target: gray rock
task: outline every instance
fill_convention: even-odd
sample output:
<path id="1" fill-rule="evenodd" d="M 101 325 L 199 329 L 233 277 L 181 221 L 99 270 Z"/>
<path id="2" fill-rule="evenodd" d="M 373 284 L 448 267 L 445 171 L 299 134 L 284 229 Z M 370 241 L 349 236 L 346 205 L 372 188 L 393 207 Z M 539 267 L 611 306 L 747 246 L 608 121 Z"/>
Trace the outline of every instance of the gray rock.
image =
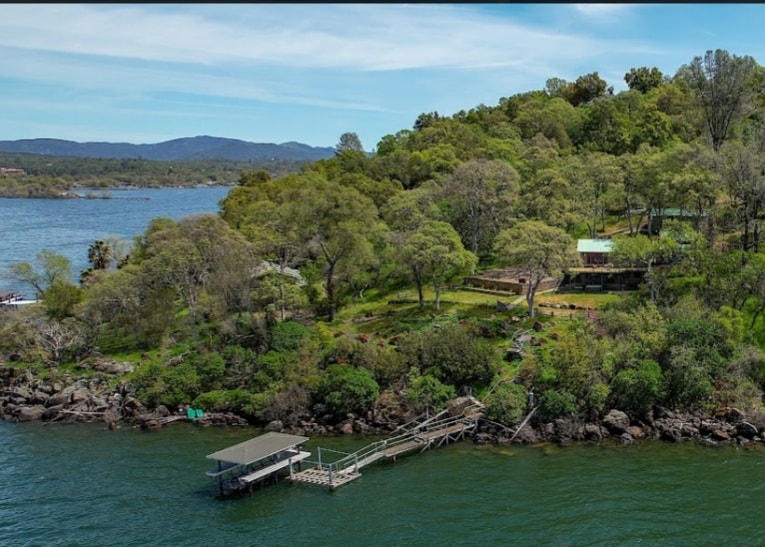
<path id="1" fill-rule="evenodd" d="M 121 418 L 120 414 L 118 410 L 113 408 L 108 408 L 104 413 L 102 418 L 106 424 L 111 426 L 114 423 L 118 422 Z"/>
<path id="2" fill-rule="evenodd" d="M 42 405 L 35 405 L 33 406 L 29 406 L 21 407 L 16 415 L 17 421 L 22 422 L 33 421 L 41 419 L 47 408 Z"/>
<path id="3" fill-rule="evenodd" d="M 60 410 L 63 410 L 65 405 L 60 404 L 48 407 L 47 407 L 41 418 L 46 421 L 54 419 L 58 416 Z"/>
<path id="4" fill-rule="evenodd" d="M 29 401 L 33 404 L 39 404 L 46 405 L 47 400 L 50 398 L 50 395 L 41 390 L 35 390 L 31 395 Z"/>
<path id="5" fill-rule="evenodd" d="M 627 414 L 619 410 L 613 409 L 603 418 L 603 425 L 608 429 L 611 434 L 620 435 L 628 431 L 630 420 Z"/>
<path id="6" fill-rule="evenodd" d="M 731 440 L 731 438 L 729 434 L 725 431 L 721 429 L 717 429 L 719 430 L 714 431 L 712 435 L 712 439 L 718 441 L 724 441 L 726 442 Z"/>
<path id="7" fill-rule="evenodd" d="M 69 402 L 69 394 L 62 391 L 59 391 L 48 398 L 46 402 L 46 406 L 50 408 L 56 406 L 65 404 Z"/>
<path id="8" fill-rule="evenodd" d="M 99 361 L 94 367 L 95 370 L 109 374 L 117 375 L 121 375 L 133 372 L 134 366 L 130 363 L 126 362 L 104 361 Z"/>
<path id="9" fill-rule="evenodd" d="M 12 389 L 12 396 L 19 400 L 29 400 L 32 398 L 32 394 L 27 388 L 19 386 Z"/>
<path id="10" fill-rule="evenodd" d="M 736 433 L 740 436 L 746 439 L 750 440 L 755 438 L 759 433 L 757 427 L 752 424 L 748 422 L 741 422 L 736 425 Z"/>
<path id="11" fill-rule="evenodd" d="M 167 417 L 171 415 L 171 413 L 168 408 L 164 405 L 159 405 L 155 410 L 155 412 L 158 416 L 163 417 Z"/>
<path id="12" fill-rule="evenodd" d="M 284 423 L 280 420 L 273 420 L 267 424 L 264 428 L 264 432 L 276 432 L 278 433 L 284 431 Z"/>
<path id="13" fill-rule="evenodd" d="M 89 390 L 85 389 L 77 389 L 71 392 L 70 401 L 73 404 L 77 404 L 86 401 L 90 395 Z"/>

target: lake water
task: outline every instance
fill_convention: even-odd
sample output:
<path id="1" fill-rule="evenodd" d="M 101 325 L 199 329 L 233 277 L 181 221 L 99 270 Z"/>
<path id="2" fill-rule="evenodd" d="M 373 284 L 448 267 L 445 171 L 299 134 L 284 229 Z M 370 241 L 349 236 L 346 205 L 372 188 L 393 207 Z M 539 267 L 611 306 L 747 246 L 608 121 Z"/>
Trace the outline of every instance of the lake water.
<path id="1" fill-rule="evenodd" d="M 332 492 L 319 486 L 284 481 L 242 496 L 220 500 L 205 473 L 216 465 L 206 455 L 261 433 L 251 428 L 204 428 L 188 423 L 172 424 L 159 431 L 109 430 L 102 424 L 0 423 L 0 546 L 275 546 L 298 545 L 338 546 L 545 545 L 635 545 L 742 546 L 765 545 L 762 511 L 765 506 L 765 450 L 761 448 L 711 447 L 653 442 L 628 446 L 512 447 L 478 446 L 468 440 L 365 467 L 360 478 Z M 351 451 L 369 442 L 359 438 L 313 438 L 306 444 L 315 457 L 317 447 Z"/>
<path id="2" fill-rule="evenodd" d="M 9 290 L 19 291 L 27 297 L 34 297 L 33 288 L 2 277 L 12 263 L 28 262 L 34 265 L 38 253 L 45 248 L 67 257 L 72 263 L 73 282 L 78 283 L 80 272 L 89 266 L 87 258 L 88 247 L 95 241 L 112 235 L 132 242 L 134 236 L 142 235 L 152 218 L 165 217 L 177 220 L 194 213 L 219 212 L 218 202 L 226 196 L 230 188 L 226 187 L 110 190 L 111 199 L 20 199 L 0 198 L 0 291 Z"/>

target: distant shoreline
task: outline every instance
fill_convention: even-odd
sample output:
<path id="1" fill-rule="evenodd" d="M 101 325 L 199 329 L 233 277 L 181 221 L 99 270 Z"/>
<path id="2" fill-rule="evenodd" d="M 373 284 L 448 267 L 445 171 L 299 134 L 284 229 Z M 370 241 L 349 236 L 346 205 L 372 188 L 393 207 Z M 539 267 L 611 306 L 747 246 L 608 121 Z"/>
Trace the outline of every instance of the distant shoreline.
<path id="1" fill-rule="evenodd" d="M 167 189 L 169 190 L 176 189 L 182 190 L 213 188 L 213 187 L 232 188 L 237 185 L 234 183 L 221 183 L 219 184 L 200 184 L 185 186 L 153 186 L 149 187 L 129 186 L 117 186 L 101 188 L 75 188 L 66 190 L 53 188 L 21 195 L 18 188 L 4 188 L 0 187 L 0 198 L 13 199 L 136 199 L 147 200 L 151 198 L 147 197 L 143 198 L 129 197 L 115 197 L 111 192 L 133 191 Z"/>

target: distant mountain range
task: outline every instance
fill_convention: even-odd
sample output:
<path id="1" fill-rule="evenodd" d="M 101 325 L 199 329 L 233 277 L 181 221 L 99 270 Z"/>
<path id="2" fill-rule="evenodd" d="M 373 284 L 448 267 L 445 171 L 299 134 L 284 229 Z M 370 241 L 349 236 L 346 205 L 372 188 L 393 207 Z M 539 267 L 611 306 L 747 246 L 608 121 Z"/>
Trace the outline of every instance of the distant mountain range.
<path id="1" fill-rule="evenodd" d="M 205 136 L 197 136 L 172 140 L 153 144 L 143 144 L 92 142 L 81 143 L 72 141 L 44 138 L 9 141 L 0 141 L 0 152 L 32 154 L 54 156 L 70 156 L 86 158 L 142 159 L 164 161 L 180 161 L 222 159 L 236 161 L 269 160 L 314 161 L 335 156 L 335 147 L 314 147 L 296 142 L 288 142 L 280 144 L 266 143 L 255 143 L 235 139 Z"/>

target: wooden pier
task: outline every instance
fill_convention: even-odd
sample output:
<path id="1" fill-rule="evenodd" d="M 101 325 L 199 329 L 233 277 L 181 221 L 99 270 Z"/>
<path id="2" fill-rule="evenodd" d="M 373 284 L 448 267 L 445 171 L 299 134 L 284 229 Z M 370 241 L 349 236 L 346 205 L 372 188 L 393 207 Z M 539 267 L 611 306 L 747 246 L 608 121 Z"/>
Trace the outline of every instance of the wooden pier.
<path id="1" fill-rule="evenodd" d="M 463 439 L 467 434 L 475 431 L 482 414 L 478 408 L 472 407 L 457 416 L 451 416 L 447 411 L 443 411 L 432 417 L 421 417 L 400 428 L 390 437 L 370 444 L 353 453 L 348 454 L 342 453 L 343 457 L 331 463 L 322 462 L 322 448 L 318 449 L 319 460 L 314 467 L 290 475 L 289 479 L 295 482 L 323 486 L 334 489 L 353 481 L 361 476 L 360 469 L 381 459 L 395 460 L 399 456 L 415 452 L 421 453 L 432 448 Z M 337 452 L 324 450 L 323 452 Z"/>

